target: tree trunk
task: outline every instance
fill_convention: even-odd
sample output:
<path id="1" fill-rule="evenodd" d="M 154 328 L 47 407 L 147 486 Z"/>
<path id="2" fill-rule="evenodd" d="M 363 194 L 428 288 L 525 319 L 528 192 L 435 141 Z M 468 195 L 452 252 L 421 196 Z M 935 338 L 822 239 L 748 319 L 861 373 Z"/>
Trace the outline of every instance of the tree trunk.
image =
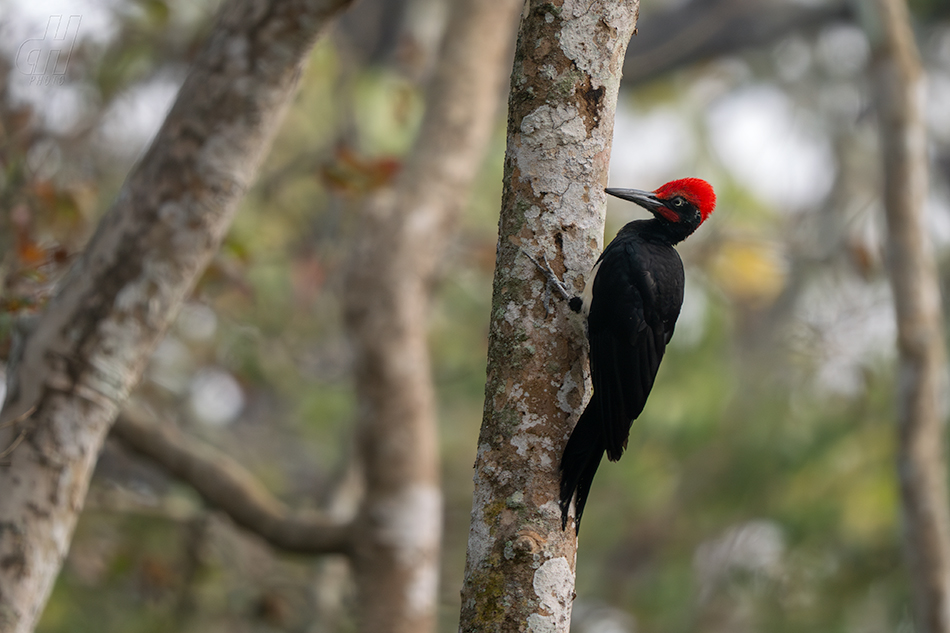
<path id="1" fill-rule="evenodd" d="M 558 499 L 558 462 L 574 421 L 582 408 L 588 379 L 585 370 L 583 325 L 561 304 L 548 317 L 544 307 L 545 281 L 521 250 L 544 257 L 565 274 L 567 283 L 578 290 L 602 246 L 607 174 L 617 96 L 625 49 L 636 24 L 638 1 L 597 1 L 581 4 L 567 0 L 528 4 L 522 19 L 511 82 L 506 160 L 491 319 L 485 408 L 476 461 L 475 489 L 460 621 L 460 631 L 568 631 L 573 594 L 576 541 L 574 530 L 562 530 Z"/>
<path id="2" fill-rule="evenodd" d="M 354 561 L 362 630 L 368 633 L 433 631 L 436 623 L 436 597 L 442 520 L 435 404 L 427 342 L 431 285 L 455 221 L 466 200 L 485 153 L 501 92 L 506 59 L 522 0 L 458 0 L 453 8 L 436 74 L 428 92 L 427 109 L 417 141 L 394 191 L 375 197 L 367 207 L 347 282 L 345 313 L 348 330 L 356 350 L 356 384 L 359 403 L 358 444 L 366 480 L 366 495 L 358 520 Z"/>
<path id="3" fill-rule="evenodd" d="M 931 244 L 926 232 L 924 210 L 928 189 L 928 165 L 923 72 L 910 25 L 907 7 L 903 0 L 878 0 L 878 31 L 870 30 L 876 41 L 876 97 L 881 129 L 881 148 L 884 164 L 884 199 L 888 231 L 888 265 L 897 318 L 899 362 L 898 381 L 898 471 L 901 493 L 905 552 L 915 600 L 917 629 L 927 633 L 950 633 L 950 516 L 944 443 L 945 402 L 947 389 L 946 360 L 938 277 Z"/>
<path id="4" fill-rule="evenodd" d="M 119 406 L 137 382 L 147 358 L 225 234 L 235 208 L 250 183 L 293 94 L 303 61 L 320 31 L 348 0 L 231 0 L 222 7 L 217 22 L 153 144 L 132 173 L 83 254 L 26 337 L 11 364 L 7 399 L 0 420 L 0 491 L 0 629 L 6 633 L 28 633 L 35 625 L 65 556 L 101 445 Z"/>

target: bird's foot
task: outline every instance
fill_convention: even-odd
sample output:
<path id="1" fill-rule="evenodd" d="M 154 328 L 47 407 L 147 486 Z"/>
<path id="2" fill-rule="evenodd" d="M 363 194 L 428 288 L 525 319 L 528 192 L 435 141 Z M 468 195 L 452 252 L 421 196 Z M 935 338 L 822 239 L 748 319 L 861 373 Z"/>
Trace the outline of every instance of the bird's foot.
<path id="1" fill-rule="evenodd" d="M 550 302 L 551 289 L 554 288 L 563 299 L 570 301 L 575 297 L 569 290 L 566 283 L 557 277 L 556 273 L 552 270 L 542 253 L 540 262 L 522 248 L 524 254 L 538 269 L 546 278 L 546 283 L 544 304 L 547 317 L 551 313 Z"/>

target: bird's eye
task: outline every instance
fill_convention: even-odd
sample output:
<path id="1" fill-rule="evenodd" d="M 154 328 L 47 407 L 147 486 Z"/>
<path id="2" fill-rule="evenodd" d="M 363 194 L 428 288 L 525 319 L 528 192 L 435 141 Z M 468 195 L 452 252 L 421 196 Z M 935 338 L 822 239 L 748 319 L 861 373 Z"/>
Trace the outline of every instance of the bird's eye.
<path id="1" fill-rule="evenodd" d="M 677 197 L 673 198 L 671 202 L 672 205 L 676 208 L 681 208 L 686 204 L 685 200 L 681 197 L 677 196 Z"/>

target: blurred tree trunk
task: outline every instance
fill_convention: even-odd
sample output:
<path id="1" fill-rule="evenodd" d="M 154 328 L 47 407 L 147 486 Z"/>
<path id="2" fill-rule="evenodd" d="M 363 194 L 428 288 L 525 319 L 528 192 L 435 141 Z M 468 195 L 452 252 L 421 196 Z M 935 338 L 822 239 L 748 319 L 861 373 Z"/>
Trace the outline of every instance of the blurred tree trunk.
<path id="1" fill-rule="evenodd" d="M 348 331 L 356 350 L 355 371 L 358 403 L 358 445 L 366 482 L 366 493 L 357 522 L 354 558 L 362 630 L 368 633 L 396 632 L 415 633 L 435 630 L 442 517 L 435 402 L 427 342 L 431 287 L 456 220 L 468 197 L 486 150 L 500 97 L 515 24 L 523 0 L 459 0 L 453 7 L 438 66 L 428 93 L 426 113 L 417 140 L 394 190 L 374 197 L 366 207 L 347 282 L 345 313 Z"/>
<path id="2" fill-rule="evenodd" d="M 568 631 L 573 597 L 576 541 L 574 530 L 562 530 L 558 499 L 558 463 L 572 424 L 585 398 L 584 328 L 562 303 L 547 317 L 543 305 L 545 281 L 521 250 L 546 257 L 577 291 L 602 247 L 606 185 L 615 109 L 625 49 L 636 24 L 638 1 L 597 1 L 581 5 L 567 0 L 528 5 L 522 19 L 511 81 L 507 148 L 492 306 L 485 408 L 476 461 L 475 488 L 460 620 L 460 631 Z"/>
<path id="3" fill-rule="evenodd" d="M 34 628 L 65 556 L 102 442 L 121 404 L 139 379 L 149 354 L 223 238 L 238 203 L 250 183 L 294 92 L 301 66 L 322 28 L 349 0 L 233 0 L 223 5 L 216 23 L 153 144 L 129 177 L 84 252 L 12 357 L 6 401 L 0 421 L 0 628 L 5 633 L 27 633 Z"/>
<path id="4" fill-rule="evenodd" d="M 950 512 L 948 508 L 944 436 L 947 379 L 939 284 L 932 247 L 925 226 L 925 204 L 928 193 L 928 168 L 924 76 L 904 0 L 877 0 L 877 31 L 870 30 L 876 45 L 876 100 L 881 129 L 881 148 L 884 164 L 884 200 L 888 231 L 888 265 L 896 312 L 899 356 L 898 388 L 898 471 L 902 501 L 905 550 L 916 606 L 917 629 L 929 633 L 950 633 Z"/>

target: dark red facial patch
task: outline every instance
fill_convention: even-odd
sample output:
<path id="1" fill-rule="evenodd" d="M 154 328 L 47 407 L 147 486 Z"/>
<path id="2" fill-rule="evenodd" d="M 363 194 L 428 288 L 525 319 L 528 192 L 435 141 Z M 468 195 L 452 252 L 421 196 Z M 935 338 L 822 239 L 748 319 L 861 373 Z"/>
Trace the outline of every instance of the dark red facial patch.
<path id="1" fill-rule="evenodd" d="M 680 221 L 678 214 L 671 209 L 665 206 L 659 206 L 657 211 L 662 217 L 671 222 L 675 223 Z"/>

